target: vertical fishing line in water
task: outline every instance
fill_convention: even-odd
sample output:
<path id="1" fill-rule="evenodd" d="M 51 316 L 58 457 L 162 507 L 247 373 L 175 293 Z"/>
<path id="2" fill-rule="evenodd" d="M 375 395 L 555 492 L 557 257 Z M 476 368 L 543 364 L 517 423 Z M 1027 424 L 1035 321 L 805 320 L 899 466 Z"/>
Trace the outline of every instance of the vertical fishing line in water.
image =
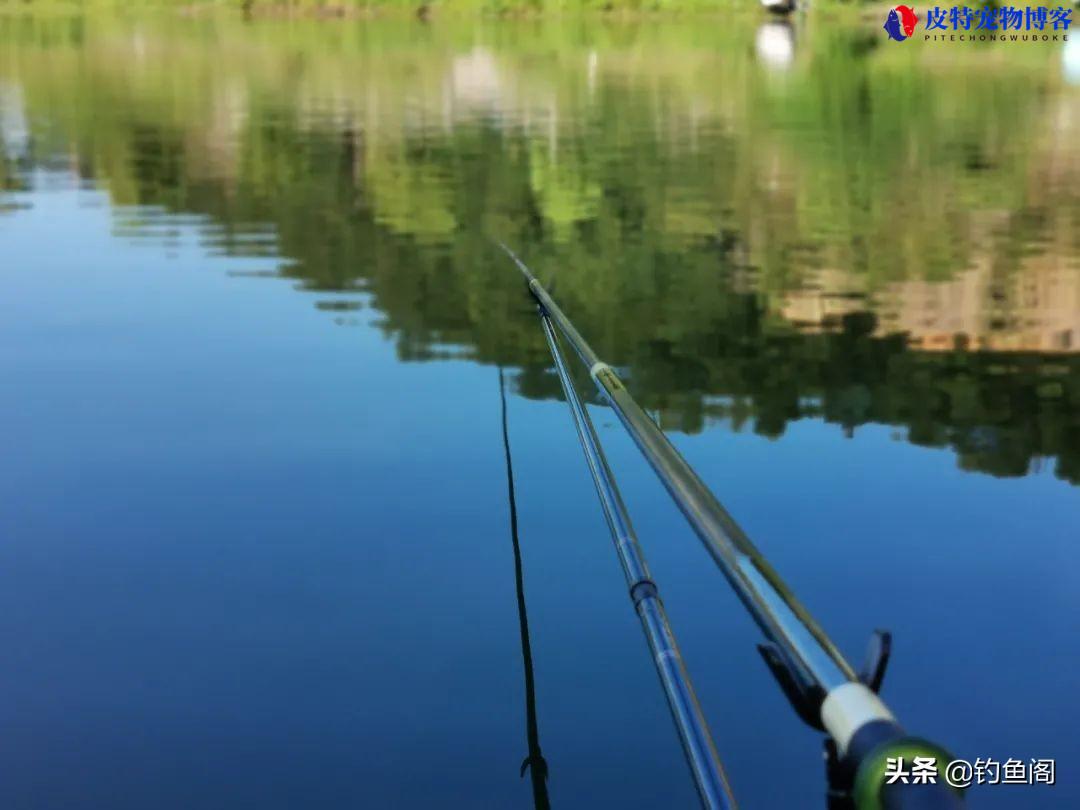
<path id="1" fill-rule="evenodd" d="M 539 810 L 548 810 L 550 806 L 546 784 L 548 769 L 541 750 L 537 718 L 533 664 L 526 605 L 512 461 L 509 439 L 504 373 L 501 365 L 498 370 L 501 410 L 501 425 L 506 467 L 511 538 L 514 557 L 516 591 L 525 685 L 527 739 L 528 753 L 521 766 L 521 777 L 528 769 L 530 774 L 535 808 Z"/>

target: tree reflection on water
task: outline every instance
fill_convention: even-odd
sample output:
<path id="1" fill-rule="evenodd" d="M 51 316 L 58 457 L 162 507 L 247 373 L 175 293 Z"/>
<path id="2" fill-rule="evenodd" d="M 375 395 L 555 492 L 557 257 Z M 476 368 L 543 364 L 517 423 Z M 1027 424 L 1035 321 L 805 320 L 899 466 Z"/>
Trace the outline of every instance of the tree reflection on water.
<path id="1" fill-rule="evenodd" d="M 1070 62 L 1052 49 L 890 49 L 865 27 L 840 25 L 761 31 L 753 17 L 714 30 L 692 25 L 503 23 L 480 26 L 259 24 L 206 20 L 117 22 L 11 16 L 0 21 L 5 60 L 0 65 L 0 212 L 12 208 L 37 167 L 71 171 L 109 191 L 119 235 L 153 239 L 179 217 L 195 217 L 209 254 L 285 256 L 282 269 L 344 325 L 363 294 L 405 361 L 423 361 L 451 355 L 516 369 L 516 385 L 527 397 L 560 397 L 528 297 L 487 236 L 508 240 L 540 275 L 603 356 L 626 369 L 630 386 L 667 429 L 697 431 L 712 422 L 780 437 L 791 420 L 820 417 L 852 432 L 865 423 L 896 424 L 913 443 L 954 448 L 964 469 L 1019 476 L 1052 458 L 1057 476 L 1080 483 L 1080 90 L 1068 84 Z"/>

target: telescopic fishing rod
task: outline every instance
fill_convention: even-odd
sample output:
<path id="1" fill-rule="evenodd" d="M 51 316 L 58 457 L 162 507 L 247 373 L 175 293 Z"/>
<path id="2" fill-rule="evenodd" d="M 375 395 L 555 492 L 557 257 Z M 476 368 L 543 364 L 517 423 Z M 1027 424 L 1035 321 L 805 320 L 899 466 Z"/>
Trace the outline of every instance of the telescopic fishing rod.
<path id="1" fill-rule="evenodd" d="M 591 420 L 578 395 L 561 352 L 554 328 L 546 313 L 541 309 L 541 322 L 603 510 L 629 589 L 629 593 L 646 635 L 660 680 L 703 806 L 712 810 L 730 810 L 735 804 L 708 727 L 697 700 L 655 583 L 652 579 L 625 506 Z"/>
<path id="2" fill-rule="evenodd" d="M 830 639 L 652 419 L 636 403 L 612 368 L 601 360 L 525 264 L 505 244 L 498 243 L 521 271 L 548 327 L 555 326 L 585 364 L 594 382 L 769 641 L 759 646 L 760 653 L 799 717 L 811 726 L 826 733 L 827 769 L 830 785 L 830 807 L 854 806 L 861 810 L 922 810 L 964 807 L 962 796 L 940 780 L 933 783 L 885 780 L 888 760 L 911 763 L 915 757 L 929 758 L 938 765 L 938 778 L 951 758 L 947 751 L 933 742 L 907 734 L 878 694 L 890 650 L 889 634 L 875 633 L 865 667 L 858 675 Z"/>

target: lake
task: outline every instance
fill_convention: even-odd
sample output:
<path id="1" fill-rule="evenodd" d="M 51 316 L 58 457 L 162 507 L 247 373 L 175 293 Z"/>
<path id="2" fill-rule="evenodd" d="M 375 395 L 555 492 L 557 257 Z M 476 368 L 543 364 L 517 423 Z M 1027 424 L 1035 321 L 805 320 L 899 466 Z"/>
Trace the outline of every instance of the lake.
<path id="1" fill-rule="evenodd" d="M 477 21 L 254 21 L 202 15 L 0 14 L 0 503 L 0 801 L 6 808 L 530 807 L 525 702 L 532 699 L 553 808 L 691 808 L 697 800 L 527 291 L 493 238 L 514 247 L 856 665 L 875 627 L 896 634 L 883 696 L 909 729 L 941 741 L 962 758 L 1057 758 L 1057 786 L 973 788 L 973 807 L 1076 807 L 1080 484 L 1080 52 L 1076 44 L 889 43 L 877 15 L 840 10 L 779 21 L 758 16 Z M 737 796 L 749 808 L 824 807 L 819 735 L 799 722 L 755 651 L 760 634 L 643 459 L 581 378 Z M 501 427 L 500 374 L 504 376 L 535 690 L 526 693 Z"/>

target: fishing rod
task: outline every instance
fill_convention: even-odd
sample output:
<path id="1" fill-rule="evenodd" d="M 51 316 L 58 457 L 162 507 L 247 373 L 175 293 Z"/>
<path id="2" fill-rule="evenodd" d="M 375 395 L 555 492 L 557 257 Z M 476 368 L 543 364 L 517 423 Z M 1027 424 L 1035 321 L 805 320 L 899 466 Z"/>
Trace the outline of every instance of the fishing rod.
<path id="1" fill-rule="evenodd" d="M 629 593 L 646 635 L 660 680 L 703 806 L 712 810 L 728 810 L 736 806 L 707 724 L 699 705 L 655 584 L 651 576 L 625 506 L 591 420 L 578 395 L 570 376 L 553 326 L 545 311 L 540 311 L 541 322 L 603 510 L 629 589 Z"/>
<path id="2" fill-rule="evenodd" d="M 889 760 L 911 763 L 918 756 L 938 764 L 938 777 L 952 758 L 945 749 L 931 741 L 908 735 L 878 694 L 892 645 L 888 633 L 875 632 L 863 670 L 858 674 L 806 609 L 651 418 L 636 403 L 612 368 L 601 360 L 525 264 L 502 242 L 498 243 L 523 274 L 545 322 L 555 325 L 589 370 L 590 376 L 769 641 L 759 646 L 760 653 L 799 717 L 811 727 L 826 732 L 827 774 L 830 785 L 830 808 L 853 806 L 861 810 L 922 810 L 964 807 L 962 796 L 944 783 L 885 779 Z"/>

